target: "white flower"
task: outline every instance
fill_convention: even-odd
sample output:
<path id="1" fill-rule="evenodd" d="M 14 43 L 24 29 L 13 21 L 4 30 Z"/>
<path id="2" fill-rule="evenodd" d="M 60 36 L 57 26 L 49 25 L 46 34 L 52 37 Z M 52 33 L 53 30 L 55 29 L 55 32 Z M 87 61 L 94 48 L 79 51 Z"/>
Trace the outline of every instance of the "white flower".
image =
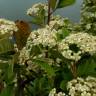
<path id="1" fill-rule="evenodd" d="M 53 28 L 56 26 L 63 26 L 64 24 L 64 20 L 62 19 L 58 19 L 60 20 L 51 20 L 49 24 L 50 27 Z"/>
<path id="2" fill-rule="evenodd" d="M 72 34 L 71 34 L 64 39 L 59 43 L 59 49 L 62 54 L 65 58 L 77 61 L 81 59 L 81 55 L 85 53 L 89 53 L 90 55 L 94 55 L 92 54 L 96 53 L 96 36 L 93 36 L 87 33 L 78 32 L 80 33 Z M 75 46 L 75 49 L 78 49 L 76 53 L 73 48 L 73 51 L 70 47 L 70 44 L 72 48 L 72 45 Z"/>
<path id="3" fill-rule="evenodd" d="M 47 27 L 36 30 L 30 33 L 30 37 L 29 35 L 26 46 L 28 48 L 31 50 L 32 46 L 41 44 L 44 46 L 42 47 L 50 46 L 48 47 L 53 47 L 57 44 L 56 41 L 56 35 L 57 31 L 55 30 L 51 30 L 47 25 Z"/>
<path id="4" fill-rule="evenodd" d="M 87 24 L 86 26 L 86 30 L 87 28 L 88 30 L 91 28 L 91 24 Z"/>
<path id="5" fill-rule="evenodd" d="M 57 95 L 56 93 L 56 96 L 66 96 L 65 93 L 61 92 L 60 91 Z"/>
<path id="6" fill-rule="evenodd" d="M 60 58 L 56 58 L 56 62 L 59 63 L 62 61 Z"/>
<path id="7" fill-rule="evenodd" d="M 81 92 L 81 96 L 93 96 L 91 94 L 86 92 L 85 90 L 82 94 Z"/>
<path id="8" fill-rule="evenodd" d="M 92 94 L 96 94 L 96 78 L 94 77 L 89 77 L 89 75 L 86 79 L 80 78 L 80 77 L 76 79 L 74 79 L 68 82 L 67 87 L 68 92 L 69 90 L 69 95 L 72 96 L 96 96 Z M 90 85 L 90 86 L 89 87 L 89 85 Z"/>
<path id="9" fill-rule="evenodd" d="M 53 88 L 50 92 L 48 96 L 68 96 L 63 92 L 56 93 L 56 88 Z"/>
<path id="10" fill-rule="evenodd" d="M 48 96 L 55 96 L 56 92 L 56 88 L 55 88 L 51 90 Z"/>
<path id="11" fill-rule="evenodd" d="M 74 96 L 75 93 L 76 95 L 75 91 L 75 87 L 71 87 L 69 94 L 69 95 Z"/>
<path id="12" fill-rule="evenodd" d="M 81 12 L 81 18 L 80 22 L 81 20 L 81 25 L 82 29 L 89 33 L 91 33 L 95 35 L 96 35 L 96 29 L 95 25 L 96 15 L 96 10 L 95 12 L 96 8 L 96 1 L 94 0 L 83 0 L 83 2 Z"/>
<path id="13" fill-rule="evenodd" d="M 25 47 L 20 51 L 19 60 L 19 64 L 24 65 L 25 64 L 25 60 L 26 62 L 29 58 L 29 52 Z"/>
<path id="14" fill-rule="evenodd" d="M 39 3 L 38 4 L 34 4 L 32 7 L 27 10 L 27 15 L 34 16 L 38 16 L 40 11 L 43 10 L 45 11 L 45 17 L 47 15 L 48 9 L 48 5 L 47 4 Z"/>
<path id="15" fill-rule="evenodd" d="M 9 33 L 11 35 L 14 33 L 12 32 L 17 32 L 18 29 L 16 25 L 13 21 L 10 21 L 6 19 L 0 18 L 0 35 L 3 35 Z"/>
<path id="16" fill-rule="evenodd" d="M 53 29 L 53 28 L 57 30 L 58 29 L 62 27 L 65 27 L 66 25 L 66 21 L 68 21 L 68 19 L 67 18 L 63 18 L 57 15 L 58 16 L 52 16 L 50 22 L 49 23 L 49 27 Z M 68 22 L 67 25 L 68 26 L 69 26 Z"/>

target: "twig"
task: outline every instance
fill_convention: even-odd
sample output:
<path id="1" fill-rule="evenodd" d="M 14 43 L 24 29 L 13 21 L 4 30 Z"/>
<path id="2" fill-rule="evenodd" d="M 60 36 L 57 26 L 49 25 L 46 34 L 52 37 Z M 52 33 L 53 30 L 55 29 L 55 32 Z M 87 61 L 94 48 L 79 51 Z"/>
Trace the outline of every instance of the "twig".
<path id="1" fill-rule="evenodd" d="M 77 66 L 75 65 L 77 65 L 76 61 L 73 65 L 72 63 L 70 67 L 72 68 L 70 68 L 74 78 L 77 78 Z"/>
<path id="2" fill-rule="evenodd" d="M 47 23 L 49 26 L 50 19 L 51 13 L 50 15 L 51 11 L 50 13 L 51 9 L 50 4 L 50 0 L 48 0 L 48 16 Z"/>

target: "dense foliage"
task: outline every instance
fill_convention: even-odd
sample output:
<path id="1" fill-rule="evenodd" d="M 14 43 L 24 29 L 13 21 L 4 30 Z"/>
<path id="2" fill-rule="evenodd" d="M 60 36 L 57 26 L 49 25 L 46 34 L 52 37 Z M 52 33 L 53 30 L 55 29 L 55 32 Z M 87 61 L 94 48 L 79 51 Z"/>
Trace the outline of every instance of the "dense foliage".
<path id="1" fill-rule="evenodd" d="M 95 2 L 92 0 L 86 0 L 84 1 L 82 10 L 81 14 L 82 16 L 79 24 L 75 24 L 73 23 L 67 18 L 62 17 L 57 15 L 55 17 L 53 14 L 56 10 L 56 9 L 65 7 L 75 3 L 75 0 L 48 0 L 48 3 L 45 4 L 41 3 L 35 4 L 30 8 L 27 11 L 27 15 L 31 16 L 32 18 L 31 23 L 36 25 L 37 29 L 32 30 L 32 32 L 28 32 L 30 31 L 26 28 L 31 29 L 27 25 L 27 23 L 17 21 L 15 22 L 0 18 L 0 96 L 96 96 L 96 43 L 95 26 L 95 17 L 96 17 L 93 8 L 91 11 L 91 8 L 96 7 Z M 25 28 L 21 28 L 19 24 L 23 24 Z M 86 14 L 90 13 L 91 15 Z M 90 12 L 93 12 L 92 14 Z M 94 14 L 94 19 L 93 17 Z"/>
<path id="2" fill-rule="evenodd" d="M 96 1 L 94 0 L 84 0 L 83 4 L 82 4 L 81 17 L 82 15 L 81 20 L 81 25 L 83 30 L 85 30 L 85 32 L 92 33 L 94 35 L 96 35 L 96 31 L 95 33 L 96 29 L 96 23 L 95 25 L 96 19 L 96 10 L 95 12 L 96 8 Z"/>

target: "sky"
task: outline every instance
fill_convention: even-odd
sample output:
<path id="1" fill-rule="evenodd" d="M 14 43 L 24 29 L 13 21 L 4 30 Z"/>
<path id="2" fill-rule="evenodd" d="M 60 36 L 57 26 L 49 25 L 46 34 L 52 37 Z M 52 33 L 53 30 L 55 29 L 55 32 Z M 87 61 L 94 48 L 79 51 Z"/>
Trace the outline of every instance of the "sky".
<path id="1" fill-rule="evenodd" d="M 28 16 L 26 14 L 27 9 L 29 8 L 34 4 L 40 2 L 45 2 L 48 0 L 0 0 L 0 18 L 4 18 L 12 20 L 18 20 L 16 19 L 25 20 L 29 20 L 32 19 Z M 60 15 L 64 17 L 67 17 L 74 22 L 79 22 L 80 18 L 80 10 L 82 2 L 82 0 L 76 0 L 76 3 L 74 5 L 59 9 L 55 12 L 55 14 Z"/>

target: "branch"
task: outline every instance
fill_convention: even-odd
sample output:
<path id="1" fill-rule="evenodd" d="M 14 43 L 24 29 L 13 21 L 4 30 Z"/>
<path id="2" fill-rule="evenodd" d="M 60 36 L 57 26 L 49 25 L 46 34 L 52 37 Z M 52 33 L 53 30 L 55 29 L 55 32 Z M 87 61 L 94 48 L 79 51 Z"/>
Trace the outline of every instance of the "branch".
<path id="1" fill-rule="evenodd" d="M 77 66 L 75 65 L 77 65 L 76 61 L 75 63 L 70 65 L 70 68 L 74 78 L 77 78 Z"/>
<path id="2" fill-rule="evenodd" d="M 50 19 L 51 13 L 50 15 L 51 11 L 50 13 L 51 9 L 50 4 L 50 0 L 48 0 L 48 16 L 47 23 L 49 26 Z"/>

